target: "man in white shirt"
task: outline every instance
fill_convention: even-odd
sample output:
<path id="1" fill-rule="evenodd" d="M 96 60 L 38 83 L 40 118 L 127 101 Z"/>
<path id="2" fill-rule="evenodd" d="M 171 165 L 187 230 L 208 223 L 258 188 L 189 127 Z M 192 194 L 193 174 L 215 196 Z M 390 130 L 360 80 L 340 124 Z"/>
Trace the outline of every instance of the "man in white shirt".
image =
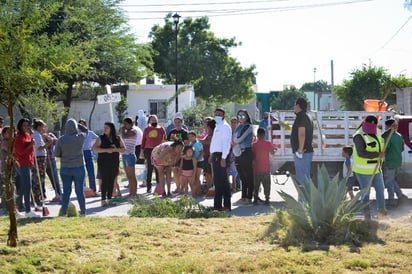
<path id="1" fill-rule="evenodd" d="M 135 174 L 135 167 L 136 161 L 135 148 L 137 141 L 138 136 L 137 135 L 137 129 L 133 126 L 133 122 L 132 118 L 128 117 L 123 120 L 123 125 L 119 130 L 121 134 L 123 141 L 125 145 L 125 151 L 122 155 L 123 164 L 127 178 L 129 182 L 129 198 L 134 198 L 137 193 L 137 182 Z"/>
<path id="2" fill-rule="evenodd" d="M 216 124 L 210 146 L 210 151 L 211 155 L 210 159 L 213 171 L 213 181 L 215 189 L 214 205 L 214 209 L 221 211 L 231 211 L 231 196 L 230 185 L 227 178 L 227 170 L 226 172 L 227 165 L 226 160 L 229 154 L 231 145 L 232 131 L 230 125 L 225 120 L 225 110 L 219 107 L 215 109 L 214 117 Z M 223 200 L 223 208 L 222 205 L 222 198 Z"/>

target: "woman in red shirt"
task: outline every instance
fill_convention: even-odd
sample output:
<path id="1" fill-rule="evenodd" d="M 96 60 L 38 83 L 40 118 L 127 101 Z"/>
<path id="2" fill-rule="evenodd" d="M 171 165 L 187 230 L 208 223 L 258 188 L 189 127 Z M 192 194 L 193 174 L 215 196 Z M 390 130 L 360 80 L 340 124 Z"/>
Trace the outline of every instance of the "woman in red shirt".
<path id="1" fill-rule="evenodd" d="M 30 203 L 30 199 L 32 175 L 31 170 L 34 163 L 34 142 L 33 137 L 31 133 L 30 126 L 30 121 L 25 118 L 20 119 L 17 125 L 17 130 L 18 130 L 15 141 L 14 149 L 16 161 L 16 170 L 18 175 L 17 184 L 18 185 L 17 190 L 18 194 L 17 199 L 17 204 L 21 209 L 23 206 L 23 197 L 24 199 L 24 208 L 26 217 L 38 217 L 38 215 L 31 211 Z"/>
<path id="2" fill-rule="evenodd" d="M 151 156 L 153 148 L 162 143 L 166 141 L 166 133 L 163 127 L 158 125 L 158 119 L 156 115 L 153 114 L 148 117 L 148 126 L 144 130 L 142 139 L 141 150 L 139 157 L 141 159 L 146 159 L 147 169 L 147 176 L 146 180 L 147 184 L 147 193 L 151 193 L 151 189 L 152 185 L 151 180 L 154 167 L 151 161 Z M 159 175 L 157 170 L 155 169 L 156 180 L 159 184 Z"/>

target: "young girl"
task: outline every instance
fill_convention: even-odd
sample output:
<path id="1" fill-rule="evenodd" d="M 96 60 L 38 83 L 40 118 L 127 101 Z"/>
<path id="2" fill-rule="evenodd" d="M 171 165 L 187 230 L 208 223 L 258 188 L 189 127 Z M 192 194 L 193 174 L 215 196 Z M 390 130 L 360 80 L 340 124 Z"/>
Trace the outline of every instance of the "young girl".
<path id="1" fill-rule="evenodd" d="M 197 137 L 196 133 L 194 131 L 190 131 L 188 136 L 189 138 L 190 145 L 193 147 L 194 151 L 194 157 L 197 161 L 197 164 L 194 170 L 195 170 L 195 174 L 193 186 L 192 191 L 192 195 L 200 196 L 202 194 L 201 191 L 200 175 L 202 174 L 203 170 L 204 163 L 203 150 L 203 145 L 196 139 Z"/>
<path id="2" fill-rule="evenodd" d="M 196 197 L 195 189 L 194 185 L 195 173 L 195 168 L 197 164 L 197 160 L 193 157 L 194 151 L 192 145 L 188 145 L 184 147 L 183 152 L 183 156 L 181 160 L 180 167 L 182 171 L 181 176 L 181 182 L 182 186 L 183 194 L 187 195 L 188 193 L 188 186 L 189 184 L 192 191 L 192 197 Z"/>

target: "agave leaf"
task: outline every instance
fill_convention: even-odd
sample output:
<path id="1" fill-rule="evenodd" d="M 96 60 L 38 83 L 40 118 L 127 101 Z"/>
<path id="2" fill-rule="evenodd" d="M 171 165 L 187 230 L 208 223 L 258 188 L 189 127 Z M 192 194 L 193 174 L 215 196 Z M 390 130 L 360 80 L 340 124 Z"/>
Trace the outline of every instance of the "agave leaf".
<path id="1" fill-rule="evenodd" d="M 310 223 L 308 219 L 308 214 L 303 204 L 295 200 L 292 196 L 288 194 L 283 191 L 278 191 L 278 194 L 282 197 L 286 204 L 288 213 L 290 214 L 292 218 L 298 225 L 306 230 L 307 229 L 312 229 Z"/>
<path id="2" fill-rule="evenodd" d="M 319 191 L 316 187 L 312 181 L 311 181 L 309 185 L 310 189 L 310 200 L 308 204 L 309 206 L 308 210 L 309 210 L 313 227 L 317 228 L 322 220 L 323 208 L 323 203 Z"/>

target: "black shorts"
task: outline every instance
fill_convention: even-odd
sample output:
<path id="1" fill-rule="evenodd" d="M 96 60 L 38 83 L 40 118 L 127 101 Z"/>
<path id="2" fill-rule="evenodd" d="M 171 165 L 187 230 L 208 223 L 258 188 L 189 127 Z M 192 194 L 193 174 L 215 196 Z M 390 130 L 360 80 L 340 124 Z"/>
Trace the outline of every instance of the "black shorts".
<path id="1" fill-rule="evenodd" d="M 352 191 L 356 180 L 355 176 L 351 176 L 347 178 L 346 187 L 347 187 L 347 191 Z"/>
<path id="2" fill-rule="evenodd" d="M 205 162 L 203 159 L 202 161 L 198 161 L 197 164 L 197 168 L 202 168 L 203 170 L 204 166 L 204 162 Z"/>

